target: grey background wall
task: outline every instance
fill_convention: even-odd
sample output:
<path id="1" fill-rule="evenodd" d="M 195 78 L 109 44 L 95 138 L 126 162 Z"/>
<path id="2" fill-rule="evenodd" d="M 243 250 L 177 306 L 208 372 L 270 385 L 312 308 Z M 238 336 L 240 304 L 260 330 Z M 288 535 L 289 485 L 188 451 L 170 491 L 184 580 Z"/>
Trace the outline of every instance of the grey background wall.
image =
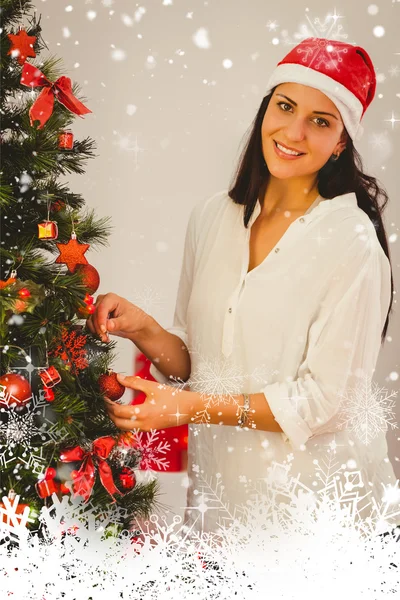
<path id="1" fill-rule="evenodd" d="M 139 3 L 122 0 L 36 0 L 37 11 L 42 15 L 43 36 L 51 53 L 61 57 L 65 66 L 63 73 L 80 84 L 84 102 L 94 113 L 74 121 L 73 130 L 78 139 L 91 135 L 97 142 L 97 158 L 88 162 L 85 176 L 68 176 L 71 189 L 83 194 L 88 205 L 95 208 L 99 216 L 111 215 L 114 228 L 108 249 L 91 250 L 89 260 L 101 273 L 101 285 L 98 293 L 115 292 L 140 306 L 166 327 L 172 324 L 187 221 L 191 210 L 196 202 L 229 185 L 240 151 L 243 137 L 255 116 L 271 71 L 293 44 L 310 35 L 339 38 L 366 48 L 375 64 L 378 80 L 376 96 L 363 121 L 365 134 L 355 145 L 363 158 L 365 171 L 378 177 L 388 191 L 389 201 L 384 217 L 390 242 L 395 288 L 399 287 L 399 214 L 400 50 L 397 32 L 400 19 L 400 2 L 387 0 L 376 5 L 369 2 L 341 2 L 334 7 L 326 0 L 267 2 L 263 0 L 208 0 L 155 0 Z M 400 320 L 396 300 L 387 341 L 380 352 L 375 381 L 390 392 L 399 390 Z M 185 478 L 183 474 L 159 474 L 164 494 L 162 501 L 181 514 L 185 496 Z M 118 340 L 117 370 L 132 374 L 135 347 L 127 340 Z M 389 429 L 387 435 L 391 461 L 400 478 L 399 429 Z M 400 424 L 400 409 L 397 401 L 396 423 Z"/>

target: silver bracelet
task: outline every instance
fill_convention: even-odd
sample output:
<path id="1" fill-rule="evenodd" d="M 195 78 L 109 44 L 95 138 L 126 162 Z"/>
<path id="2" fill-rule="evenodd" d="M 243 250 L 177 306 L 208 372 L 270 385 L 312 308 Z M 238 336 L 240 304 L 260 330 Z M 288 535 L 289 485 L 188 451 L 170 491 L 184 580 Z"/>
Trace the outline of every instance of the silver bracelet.
<path id="1" fill-rule="evenodd" d="M 246 425 L 250 408 L 250 398 L 249 394 L 245 393 L 243 393 L 244 398 L 244 402 L 243 407 L 239 408 L 240 412 L 240 415 L 238 421 L 238 425 L 242 428 Z"/>

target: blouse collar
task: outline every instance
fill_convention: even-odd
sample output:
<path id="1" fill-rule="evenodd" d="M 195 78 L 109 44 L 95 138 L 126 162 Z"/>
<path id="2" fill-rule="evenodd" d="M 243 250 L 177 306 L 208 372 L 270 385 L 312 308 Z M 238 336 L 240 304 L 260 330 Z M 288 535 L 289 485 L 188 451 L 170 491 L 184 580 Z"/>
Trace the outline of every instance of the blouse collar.
<path id="1" fill-rule="evenodd" d="M 314 216 L 316 211 L 329 209 L 334 210 L 339 207 L 347 206 L 352 207 L 358 207 L 357 198 L 355 192 L 351 192 L 329 199 L 325 199 L 320 194 L 304 214 L 303 217 L 309 220 L 312 212 Z M 249 222 L 249 226 L 251 226 L 261 212 L 261 204 L 258 198 L 255 207 Z"/>

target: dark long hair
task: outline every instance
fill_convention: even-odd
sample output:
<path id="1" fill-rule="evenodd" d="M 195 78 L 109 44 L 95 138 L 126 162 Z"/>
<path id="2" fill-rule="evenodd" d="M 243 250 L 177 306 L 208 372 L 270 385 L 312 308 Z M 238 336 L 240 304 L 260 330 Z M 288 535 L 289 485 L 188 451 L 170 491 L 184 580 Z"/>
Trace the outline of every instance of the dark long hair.
<path id="1" fill-rule="evenodd" d="M 388 201 L 388 195 L 375 178 L 364 173 L 361 156 L 356 150 L 350 137 L 347 134 L 347 145 L 335 162 L 329 159 L 325 165 L 319 170 L 317 179 L 318 191 L 323 198 L 331 199 L 337 196 L 352 192 L 356 193 L 358 206 L 366 213 L 373 223 L 380 243 L 389 261 L 391 269 L 391 299 L 386 320 L 381 336 L 381 344 L 384 343 L 389 323 L 389 316 L 392 310 L 394 286 L 392 268 L 387 238 L 382 218 L 382 214 Z M 265 113 L 275 89 L 274 87 L 271 92 L 264 97 L 252 125 L 248 140 L 241 154 L 232 186 L 227 195 L 236 203 L 245 205 L 244 218 L 244 224 L 247 229 L 250 219 L 261 193 L 265 192 L 269 178 L 269 171 L 266 165 L 262 151 L 261 128 Z M 378 203 L 380 196 L 382 201 Z"/>

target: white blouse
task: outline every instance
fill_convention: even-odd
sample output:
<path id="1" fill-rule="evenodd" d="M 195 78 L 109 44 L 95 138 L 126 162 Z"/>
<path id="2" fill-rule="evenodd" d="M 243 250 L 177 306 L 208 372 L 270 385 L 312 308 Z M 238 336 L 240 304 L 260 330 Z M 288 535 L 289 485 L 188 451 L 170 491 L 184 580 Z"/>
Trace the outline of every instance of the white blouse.
<path id="1" fill-rule="evenodd" d="M 357 507 L 361 517 L 371 516 L 374 502 L 382 503 L 383 485 L 395 484 L 396 478 L 387 454 L 387 444 L 384 429 L 363 438 L 363 423 L 343 425 L 344 405 L 338 410 L 344 393 L 351 401 L 366 375 L 372 377 L 381 344 L 381 335 L 390 302 L 390 264 L 380 245 L 373 223 L 359 207 L 354 192 L 326 200 L 319 196 L 303 216 L 293 221 L 264 261 L 248 273 L 250 228 L 262 209 L 258 199 L 247 230 L 243 223 L 244 206 L 235 204 L 224 190 L 194 205 L 188 224 L 173 326 L 166 329 L 185 341 L 191 356 L 190 390 L 204 393 L 205 401 L 213 394 L 263 393 L 283 432 L 271 432 L 223 425 L 189 424 L 186 524 L 199 531 L 218 531 L 218 524 L 227 524 L 234 514 L 241 515 L 241 507 L 264 485 L 277 478 L 300 477 L 300 481 L 311 490 L 321 490 L 321 469 L 330 461 L 331 477 L 340 470 L 343 484 L 357 480 L 359 497 L 368 496 Z M 159 382 L 175 385 L 152 364 L 149 372 Z M 281 497 L 278 502 L 289 502 L 290 498 Z"/>

